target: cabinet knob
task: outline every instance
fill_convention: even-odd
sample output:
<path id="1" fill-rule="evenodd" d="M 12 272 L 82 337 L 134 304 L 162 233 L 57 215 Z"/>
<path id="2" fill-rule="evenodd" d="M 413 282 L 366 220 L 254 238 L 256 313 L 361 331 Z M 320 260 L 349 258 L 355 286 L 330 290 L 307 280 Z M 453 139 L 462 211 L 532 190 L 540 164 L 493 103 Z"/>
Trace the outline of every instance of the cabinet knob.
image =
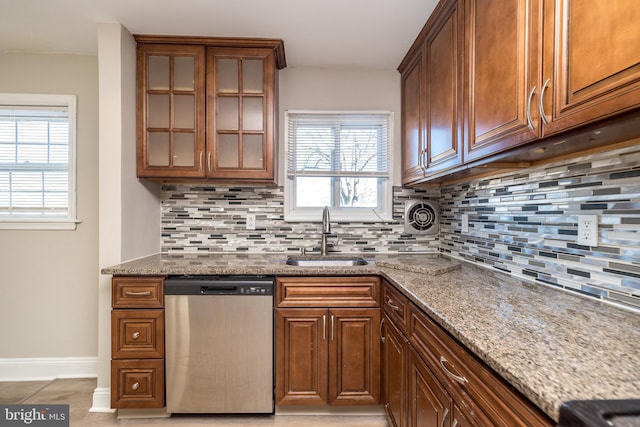
<path id="1" fill-rule="evenodd" d="M 140 333 L 141 332 L 137 331 L 133 333 L 132 336 L 133 339 L 138 339 L 140 335 Z"/>
<path id="2" fill-rule="evenodd" d="M 135 392 L 136 389 L 137 391 L 140 385 L 139 382 L 134 382 L 136 383 L 132 384 L 132 388 Z"/>

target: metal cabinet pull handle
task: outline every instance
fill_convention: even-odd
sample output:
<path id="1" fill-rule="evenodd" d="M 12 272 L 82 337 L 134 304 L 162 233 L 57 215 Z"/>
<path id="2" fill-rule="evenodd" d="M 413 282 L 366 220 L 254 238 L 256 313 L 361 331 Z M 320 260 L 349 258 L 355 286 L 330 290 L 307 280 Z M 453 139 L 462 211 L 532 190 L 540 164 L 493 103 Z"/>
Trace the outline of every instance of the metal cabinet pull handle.
<path id="1" fill-rule="evenodd" d="M 212 156 L 211 152 L 208 152 L 207 168 L 207 172 L 210 172 L 211 170 L 211 164 Z"/>
<path id="2" fill-rule="evenodd" d="M 203 151 L 200 152 L 200 153 L 199 170 L 203 171 Z"/>
<path id="3" fill-rule="evenodd" d="M 531 104 L 533 96 L 535 93 L 537 87 L 535 86 L 534 86 L 531 91 L 528 97 L 527 104 L 526 116 L 529 129 L 535 129 L 535 126 L 532 119 L 531 112 Z"/>
<path id="4" fill-rule="evenodd" d="M 132 385 L 132 389 L 135 391 L 136 389 L 137 391 L 140 385 L 139 382 L 137 382 Z"/>
<path id="5" fill-rule="evenodd" d="M 457 382 L 463 385 L 464 385 L 469 382 L 468 381 L 465 377 L 456 375 L 447 369 L 444 363 L 449 362 L 442 355 L 440 358 L 440 364 L 443 369 L 448 376 Z"/>
<path id="6" fill-rule="evenodd" d="M 545 125 L 549 124 L 549 120 L 548 120 L 544 111 L 544 107 L 543 100 L 544 94 L 550 82 L 550 79 L 548 78 L 543 85 L 542 89 L 541 90 L 538 102 L 539 111 L 542 120 Z"/>
<path id="7" fill-rule="evenodd" d="M 331 341 L 333 341 L 334 337 L 334 322 L 335 316 L 333 315 L 331 315 Z"/>
<path id="8" fill-rule="evenodd" d="M 323 322 L 323 340 L 326 340 L 326 315 L 324 315 L 322 316 Z"/>
<path id="9" fill-rule="evenodd" d="M 383 334 L 383 326 L 385 322 L 385 320 L 383 317 L 380 323 L 380 334 L 381 342 L 384 343 L 386 342 L 386 339 Z"/>
<path id="10" fill-rule="evenodd" d="M 396 311 L 400 311 L 400 308 L 396 305 L 394 305 L 392 300 L 389 297 L 386 302 L 388 306 L 392 308 L 392 309 Z"/>
<path id="11" fill-rule="evenodd" d="M 423 174 L 426 174 L 427 170 L 426 160 L 425 157 L 428 154 L 427 149 L 423 149 L 421 155 L 420 154 L 421 164 L 421 168 L 423 172 Z"/>
<path id="12" fill-rule="evenodd" d="M 441 427 L 444 427 L 445 423 L 445 419 L 447 418 L 449 411 L 449 409 L 447 408 L 445 408 L 441 422 Z"/>
<path id="13" fill-rule="evenodd" d="M 141 332 L 137 331 L 133 333 L 132 336 L 132 337 L 134 340 L 139 338 L 140 337 L 140 333 Z"/>
<path id="14" fill-rule="evenodd" d="M 146 291 L 135 292 L 131 291 L 126 291 L 123 293 L 127 296 L 149 296 L 151 295 L 151 291 L 148 290 Z"/>
<path id="15" fill-rule="evenodd" d="M 452 427 L 457 427 L 459 423 L 457 419 L 454 419 L 453 424 L 452 422 Z"/>

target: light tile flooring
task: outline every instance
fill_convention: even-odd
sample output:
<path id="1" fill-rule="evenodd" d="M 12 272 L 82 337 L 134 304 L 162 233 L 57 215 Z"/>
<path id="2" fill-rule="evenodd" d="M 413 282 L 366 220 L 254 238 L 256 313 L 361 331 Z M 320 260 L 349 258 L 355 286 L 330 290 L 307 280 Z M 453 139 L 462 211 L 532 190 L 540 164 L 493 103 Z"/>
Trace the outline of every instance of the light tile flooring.
<path id="1" fill-rule="evenodd" d="M 122 425 L 127 426 L 194 426 L 205 425 L 223 427 L 245 427 L 262 426 L 285 427 L 390 427 L 385 415 L 300 416 L 296 415 L 260 416 L 190 416 L 184 415 L 167 418 L 151 419 L 118 419 L 115 414 L 97 413 L 88 413 L 92 403 L 92 397 L 96 384 L 96 379 L 60 379 L 52 381 L 20 382 L 0 382 L 0 404 L 19 403 L 46 404 L 70 404 L 70 427 L 87 426 L 98 427 Z"/>

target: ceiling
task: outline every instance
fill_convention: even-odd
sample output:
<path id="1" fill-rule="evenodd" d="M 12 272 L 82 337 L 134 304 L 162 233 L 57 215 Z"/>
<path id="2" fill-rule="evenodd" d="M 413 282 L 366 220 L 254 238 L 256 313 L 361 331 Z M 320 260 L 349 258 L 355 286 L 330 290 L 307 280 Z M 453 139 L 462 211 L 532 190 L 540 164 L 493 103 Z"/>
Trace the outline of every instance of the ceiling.
<path id="1" fill-rule="evenodd" d="M 418 34 L 437 3 L 437 0 L 166 0 L 2 0 L 2 11 L 0 18 L 0 52 L 41 52 L 87 54 L 97 54 L 97 23 L 120 23 L 134 34 L 184 35 L 279 38 L 284 40 L 288 67 L 358 67 L 395 69 Z"/>

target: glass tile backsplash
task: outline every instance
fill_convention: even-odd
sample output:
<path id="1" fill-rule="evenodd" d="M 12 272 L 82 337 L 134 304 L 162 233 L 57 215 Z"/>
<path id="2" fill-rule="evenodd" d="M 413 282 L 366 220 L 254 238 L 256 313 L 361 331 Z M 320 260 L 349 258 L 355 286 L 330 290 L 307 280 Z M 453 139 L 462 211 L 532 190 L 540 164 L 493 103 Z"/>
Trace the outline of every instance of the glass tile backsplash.
<path id="1" fill-rule="evenodd" d="M 640 165 L 640 139 L 637 146 L 615 151 L 574 159 L 562 164 L 552 164 L 503 175 L 442 187 L 440 199 L 441 217 L 440 249 L 455 256 L 538 282 L 635 308 L 640 308 Z M 580 214 L 598 215 L 598 245 L 593 247 L 577 244 L 577 220 Z M 467 214 L 469 219 L 469 233 L 461 233 L 461 214 Z"/>
<path id="2" fill-rule="evenodd" d="M 636 146 L 574 159 L 563 163 L 551 164 L 439 188 L 394 188 L 394 221 L 390 223 L 348 222 L 332 222 L 331 250 L 343 253 L 408 253 L 440 251 L 523 278 L 640 310 L 640 139 Z M 314 223 L 286 223 L 283 218 L 284 196 L 282 187 L 256 187 L 182 184 L 176 185 L 165 184 L 162 188 L 162 225 L 161 248 L 163 253 L 265 252 L 299 253 L 301 248 L 317 252 L 320 240 L 320 218 Z M 439 236 L 408 235 L 404 230 L 404 202 L 410 198 L 438 201 L 441 212 Z M 599 215 L 598 245 L 593 247 L 577 244 L 577 223 L 579 214 Z M 256 214 L 256 230 L 246 230 L 246 213 Z M 461 219 L 463 212 L 469 216 L 469 233 L 461 233 Z"/>
<path id="3" fill-rule="evenodd" d="M 162 187 L 162 229 L 161 244 L 163 253 L 276 252 L 298 254 L 303 247 L 308 253 L 318 252 L 321 238 L 321 213 L 316 223 L 284 222 L 284 193 L 282 187 L 252 187 L 193 185 L 164 185 Z M 381 253 L 434 252 L 438 250 L 437 236 L 423 236 L 404 233 L 404 201 L 411 199 L 438 200 L 439 189 L 406 189 L 394 187 L 393 221 L 386 223 L 360 222 L 331 222 L 332 235 L 329 239 L 331 252 L 348 253 Z M 257 218 L 255 230 L 246 230 L 246 216 L 249 212 Z"/>

